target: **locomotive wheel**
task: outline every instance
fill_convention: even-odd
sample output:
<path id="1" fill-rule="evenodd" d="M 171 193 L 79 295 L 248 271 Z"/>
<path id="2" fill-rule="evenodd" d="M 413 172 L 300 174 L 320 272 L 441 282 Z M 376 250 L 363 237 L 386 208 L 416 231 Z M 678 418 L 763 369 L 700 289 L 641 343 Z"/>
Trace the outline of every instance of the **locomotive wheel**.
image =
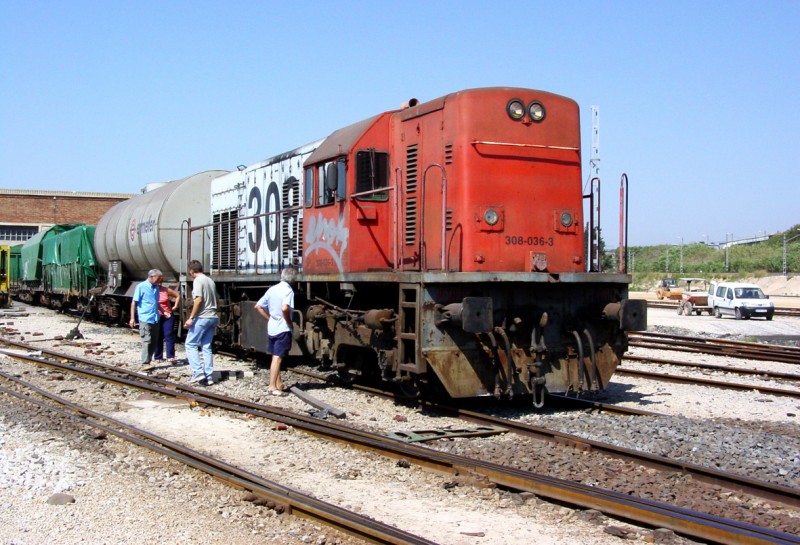
<path id="1" fill-rule="evenodd" d="M 446 399 L 448 396 L 447 391 L 433 372 L 428 374 L 416 375 L 406 380 L 395 381 L 398 390 L 402 396 L 408 399 L 416 399 L 421 397 L 429 399 Z"/>
<path id="2" fill-rule="evenodd" d="M 399 394 L 403 397 L 409 399 L 417 399 L 421 394 L 421 388 L 414 377 L 410 377 L 405 380 L 399 380 L 395 382 L 397 386 Z"/>

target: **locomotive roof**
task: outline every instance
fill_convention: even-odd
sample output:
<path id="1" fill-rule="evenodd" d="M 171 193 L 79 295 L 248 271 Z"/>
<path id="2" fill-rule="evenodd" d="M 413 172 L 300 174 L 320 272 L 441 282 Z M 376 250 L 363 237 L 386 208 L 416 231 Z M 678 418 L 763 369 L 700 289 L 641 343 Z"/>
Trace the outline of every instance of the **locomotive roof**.
<path id="1" fill-rule="evenodd" d="M 348 153 L 352 149 L 356 142 L 366 130 L 370 128 L 383 114 L 379 114 L 335 131 L 323 141 L 321 145 L 315 150 L 307 160 L 306 163 L 311 164 L 331 159 Z"/>

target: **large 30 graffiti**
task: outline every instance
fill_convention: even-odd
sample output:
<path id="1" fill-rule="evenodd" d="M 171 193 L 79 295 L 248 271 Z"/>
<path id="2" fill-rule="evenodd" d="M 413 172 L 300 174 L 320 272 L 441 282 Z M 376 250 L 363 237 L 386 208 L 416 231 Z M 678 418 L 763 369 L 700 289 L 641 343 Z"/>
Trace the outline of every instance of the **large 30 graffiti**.
<path id="1" fill-rule="evenodd" d="M 345 225 L 344 217 L 340 216 L 338 221 L 331 219 L 329 220 L 318 214 L 308 216 L 308 224 L 305 236 L 305 241 L 307 246 L 303 256 L 307 256 L 314 252 L 322 250 L 330 254 L 334 260 L 339 271 L 343 271 L 342 257 L 348 245 L 349 233 L 349 229 Z"/>

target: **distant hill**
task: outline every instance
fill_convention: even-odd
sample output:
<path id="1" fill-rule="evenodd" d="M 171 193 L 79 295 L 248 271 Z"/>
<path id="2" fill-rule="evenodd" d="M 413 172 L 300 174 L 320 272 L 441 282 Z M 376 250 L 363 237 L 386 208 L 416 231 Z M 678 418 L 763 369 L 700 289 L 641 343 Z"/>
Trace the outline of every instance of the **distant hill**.
<path id="1" fill-rule="evenodd" d="M 786 234 L 786 269 L 788 277 L 800 276 L 800 223 L 785 232 L 772 235 L 765 241 L 746 244 L 733 244 L 726 248 L 700 243 L 691 243 L 679 245 L 633 246 L 628 248 L 628 272 L 634 274 L 632 289 L 646 291 L 662 277 L 667 276 L 677 277 L 686 276 L 727 279 L 757 278 L 772 275 L 782 275 L 784 270 L 784 234 Z M 615 250 L 606 253 L 615 261 L 618 255 Z"/>

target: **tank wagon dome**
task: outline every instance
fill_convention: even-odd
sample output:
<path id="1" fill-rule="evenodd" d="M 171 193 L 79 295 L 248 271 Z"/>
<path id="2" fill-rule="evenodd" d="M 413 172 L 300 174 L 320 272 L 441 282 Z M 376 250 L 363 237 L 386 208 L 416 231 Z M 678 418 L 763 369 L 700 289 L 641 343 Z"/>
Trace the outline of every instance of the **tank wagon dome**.
<path id="1" fill-rule="evenodd" d="M 115 205 L 99 221 L 95 235 L 94 243 L 97 259 L 103 268 L 108 271 L 110 262 L 119 261 L 128 275 L 133 279 L 145 279 L 150 269 L 159 268 L 168 280 L 173 276 L 177 279 L 186 268 L 185 247 L 185 221 L 189 218 L 194 226 L 210 223 L 210 181 L 228 172 L 220 170 L 210 170 L 167 183 L 158 188 Z M 197 252 L 194 257 L 198 258 L 201 247 L 205 263 L 209 254 L 209 243 L 199 231 L 192 236 L 192 246 Z"/>

